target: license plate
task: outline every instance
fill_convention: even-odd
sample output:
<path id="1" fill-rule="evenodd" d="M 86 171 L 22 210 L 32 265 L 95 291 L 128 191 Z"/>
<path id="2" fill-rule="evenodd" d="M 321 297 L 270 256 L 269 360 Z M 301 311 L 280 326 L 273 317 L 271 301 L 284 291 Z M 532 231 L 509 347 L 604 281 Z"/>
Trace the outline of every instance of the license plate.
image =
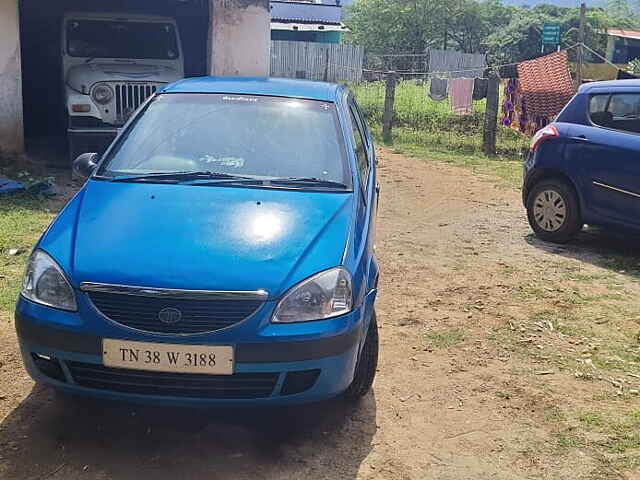
<path id="1" fill-rule="evenodd" d="M 203 346 L 164 344 L 103 339 L 103 363 L 107 367 L 137 370 L 182 373 L 195 373 L 215 375 L 232 375 L 234 371 L 234 349 L 230 346 Z"/>

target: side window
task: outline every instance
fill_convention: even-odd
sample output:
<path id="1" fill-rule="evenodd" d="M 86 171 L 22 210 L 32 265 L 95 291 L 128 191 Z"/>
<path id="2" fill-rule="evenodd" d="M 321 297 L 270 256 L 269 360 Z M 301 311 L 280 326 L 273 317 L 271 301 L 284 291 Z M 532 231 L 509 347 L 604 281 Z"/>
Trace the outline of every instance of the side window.
<path id="1" fill-rule="evenodd" d="M 374 146 L 369 142 L 370 136 L 370 134 L 368 126 L 365 115 L 363 113 L 360 107 L 355 101 L 355 99 L 354 98 L 353 103 L 355 107 L 361 122 L 363 128 L 363 132 L 367 141 L 367 146 L 370 150 Z"/>
<path id="2" fill-rule="evenodd" d="M 590 98 L 589 110 L 591 119 L 593 123 L 599 126 L 634 133 L 640 133 L 640 93 L 621 93 L 623 94 L 599 95 L 595 95 Z"/>
<path id="3" fill-rule="evenodd" d="M 353 104 L 349 103 L 349 110 L 355 143 L 359 175 L 362 183 L 365 189 L 369 171 L 369 164 L 366 145 L 367 145 L 366 139 L 361 122 Z"/>

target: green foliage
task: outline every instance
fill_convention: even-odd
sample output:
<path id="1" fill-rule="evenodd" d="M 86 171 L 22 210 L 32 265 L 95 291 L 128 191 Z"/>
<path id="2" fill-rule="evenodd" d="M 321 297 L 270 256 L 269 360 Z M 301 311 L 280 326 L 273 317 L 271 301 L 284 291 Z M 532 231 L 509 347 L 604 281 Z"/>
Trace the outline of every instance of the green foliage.
<path id="1" fill-rule="evenodd" d="M 473 53 L 488 53 L 490 61 L 494 63 L 510 63 L 535 58 L 541 55 L 541 34 L 544 23 L 559 23 L 562 31 L 561 47 L 567 48 L 576 44 L 578 40 L 580 9 L 541 4 L 533 8 L 523 8 L 507 6 L 500 0 L 357 0 L 347 9 L 346 22 L 351 31 L 347 39 L 363 46 L 368 55 L 407 53 L 423 53 L 428 48 L 444 48 Z M 639 0 L 609 0 L 604 8 L 588 8 L 585 44 L 598 51 L 604 52 L 606 48 L 606 36 L 601 34 L 611 27 L 640 28 L 640 19 L 637 8 L 640 4 Z"/>
<path id="2" fill-rule="evenodd" d="M 631 73 L 635 75 L 640 75 L 640 59 L 635 59 L 629 63 L 627 67 L 627 70 Z"/>
<path id="3" fill-rule="evenodd" d="M 580 21 L 580 13 L 578 8 L 564 8 L 547 5 L 541 5 L 531 9 L 514 9 L 510 22 L 505 28 L 490 35 L 484 41 L 484 46 L 489 56 L 490 61 L 498 64 L 516 62 L 536 58 L 541 55 L 542 30 L 545 23 L 558 23 L 561 27 L 561 48 L 568 48 L 578 43 L 578 33 Z M 601 9 L 592 9 L 588 11 L 585 35 L 585 43 L 596 51 L 604 52 L 606 45 L 606 37 L 601 33 L 612 24 L 611 18 Z"/>
<path id="4" fill-rule="evenodd" d="M 363 46 L 369 54 L 410 53 L 422 53 L 428 47 L 451 48 L 472 53 L 480 50 L 483 39 L 496 29 L 508 23 L 512 8 L 504 7 L 501 0 L 484 0 L 479 2 L 474 0 L 357 0 L 347 11 L 346 22 L 352 32 L 350 37 L 353 42 Z"/>

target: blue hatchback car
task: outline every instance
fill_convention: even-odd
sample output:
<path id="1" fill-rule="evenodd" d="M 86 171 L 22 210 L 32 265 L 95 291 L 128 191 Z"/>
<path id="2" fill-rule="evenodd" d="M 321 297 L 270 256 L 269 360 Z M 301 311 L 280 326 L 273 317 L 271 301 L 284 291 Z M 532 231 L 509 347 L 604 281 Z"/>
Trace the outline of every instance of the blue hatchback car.
<path id="1" fill-rule="evenodd" d="M 584 85 L 560 114 L 555 122 L 538 132 L 532 142 L 530 155 L 525 164 L 523 196 L 530 224 L 537 236 L 544 240 L 560 243 L 567 242 L 581 230 L 584 224 L 604 226 L 626 231 L 640 232 L 640 218 L 638 207 L 640 196 L 640 80 L 624 80 L 622 81 L 597 82 Z"/>
<path id="2" fill-rule="evenodd" d="M 362 397 L 370 390 L 377 369 L 378 337 L 375 309 L 379 272 L 374 253 L 375 222 L 378 199 L 374 145 L 365 121 L 350 91 L 344 86 L 303 81 L 254 78 L 185 80 L 168 86 L 143 105 L 103 156 L 84 154 L 75 161 L 75 170 L 88 178 L 83 188 L 66 206 L 39 241 L 30 258 L 14 318 L 25 365 L 33 378 L 67 392 L 140 402 L 201 405 L 222 404 L 275 405 L 318 401 L 345 393 L 350 398 Z"/>

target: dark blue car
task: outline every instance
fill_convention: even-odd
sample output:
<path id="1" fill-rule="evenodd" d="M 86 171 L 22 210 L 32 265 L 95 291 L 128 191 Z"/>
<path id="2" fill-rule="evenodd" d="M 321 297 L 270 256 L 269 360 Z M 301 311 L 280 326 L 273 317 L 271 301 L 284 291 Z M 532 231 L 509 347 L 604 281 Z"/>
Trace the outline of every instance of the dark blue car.
<path id="1" fill-rule="evenodd" d="M 30 259 L 16 311 L 16 326 L 25 365 L 34 379 L 72 393 L 143 402 L 202 404 L 278 404 L 311 402 L 343 394 L 354 399 L 367 394 L 373 382 L 379 353 L 375 309 L 379 272 L 374 253 L 375 220 L 378 197 L 374 145 L 364 119 L 350 91 L 342 86 L 301 81 L 250 78 L 226 79 L 206 78 L 180 81 L 151 98 L 132 119 L 102 158 L 90 153 L 77 158 L 75 169 L 89 178 L 38 242 Z"/>
<path id="2" fill-rule="evenodd" d="M 530 224 L 537 236 L 544 240 L 561 243 L 568 241 L 581 230 L 584 224 L 604 226 L 626 231 L 640 231 L 640 216 L 638 207 L 640 200 L 640 80 L 598 82 L 582 86 L 578 93 L 560 114 L 555 122 L 540 131 L 533 139 L 530 156 L 525 165 L 525 176 L 523 194 Z"/>

